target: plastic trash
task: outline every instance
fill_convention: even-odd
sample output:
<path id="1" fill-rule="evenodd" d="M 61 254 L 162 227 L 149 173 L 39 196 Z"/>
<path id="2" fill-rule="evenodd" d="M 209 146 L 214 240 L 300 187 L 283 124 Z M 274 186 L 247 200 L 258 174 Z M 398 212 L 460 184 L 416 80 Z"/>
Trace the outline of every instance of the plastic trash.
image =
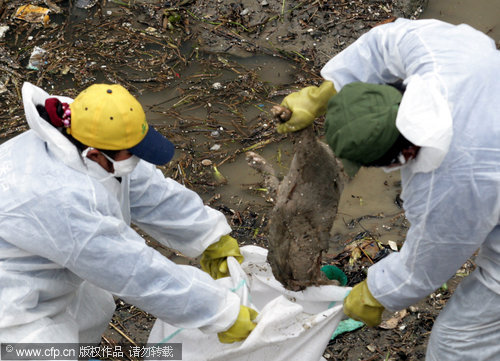
<path id="1" fill-rule="evenodd" d="M 364 323 L 360 321 L 357 321 L 353 319 L 349 318 L 350 319 L 343 320 L 341 321 L 333 334 L 331 338 L 332 340 L 338 336 L 339 335 L 344 333 L 353 331 L 360 328 L 364 326 Z"/>
<path id="2" fill-rule="evenodd" d="M 10 28 L 9 26 L 5 25 L 0 25 L 0 39 L 2 39 Z"/>
<path id="3" fill-rule="evenodd" d="M 76 7 L 81 9 L 85 9 L 87 10 L 91 8 L 97 4 L 98 0 L 77 0 L 75 4 Z"/>
<path id="4" fill-rule="evenodd" d="M 302 291 L 295 292 L 285 289 L 274 277 L 270 266 L 267 262 L 267 249 L 255 246 L 246 246 L 239 248 L 245 260 L 241 265 L 231 257 L 227 260 L 231 276 L 216 280 L 220 284 L 238 294 L 243 304 L 248 305 L 258 311 L 257 326 L 245 341 L 231 344 L 221 344 L 215 334 L 206 334 L 197 329 L 181 329 L 160 320 L 156 320 L 148 340 L 148 344 L 160 345 L 166 343 L 182 343 L 183 361 L 260 361 L 264 360 L 283 361 L 314 361 L 323 360 L 322 355 L 333 333 L 343 317 L 342 302 L 350 287 L 330 285 L 309 287 Z"/>
<path id="5" fill-rule="evenodd" d="M 40 47 L 36 46 L 35 46 L 30 57 L 29 62 L 27 66 L 28 69 L 35 70 L 39 70 L 42 65 L 47 63 L 44 60 L 44 56 L 47 51 Z"/>
<path id="6" fill-rule="evenodd" d="M 50 9 L 32 5 L 23 5 L 16 10 L 15 17 L 16 19 L 20 19 L 28 22 L 35 23 L 42 23 L 44 26 L 48 24 L 50 20 L 49 15 L 48 16 Z"/>
<path id="7" fill-rule="evenodd" d="M 326 265 L 322 267 L 321 266 L 321 270 L 326 276 L 329 280 L 335 280 L 339 281 L 340 285 L 343 286 L 347 285 L 348 280 L 347 277 L 343 271 L 339 268 L 335 266 L 331 265 Z"/>

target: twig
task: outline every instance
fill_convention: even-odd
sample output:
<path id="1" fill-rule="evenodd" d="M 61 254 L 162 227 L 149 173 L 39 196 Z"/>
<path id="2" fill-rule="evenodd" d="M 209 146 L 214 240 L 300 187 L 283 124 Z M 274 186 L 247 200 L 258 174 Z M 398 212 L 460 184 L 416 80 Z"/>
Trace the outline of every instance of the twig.
<path id="1" fill-rule="evenodd" d="M 260 148 L 274 141 L 274 139 L 267 139 L 254 144 L 248 147 L 242 149 L 240 152 L 244 153 L 250 150 L 252 150 Z"/>
<path id="2" fill-rule="evenodd" d="M 374 263 L 370 256 L 366 253 L 362 247 L 358 246 L 357 249 L 358 247 L 368 259 L 371 264 L 375 264 Z"/>
<path id="3" fill-rule="evenodd" d="M 135 346 L 137 346 L 137 344 L 128 336 L 111 322 L 108 324 L 115 330 L 129 342 Z"/>

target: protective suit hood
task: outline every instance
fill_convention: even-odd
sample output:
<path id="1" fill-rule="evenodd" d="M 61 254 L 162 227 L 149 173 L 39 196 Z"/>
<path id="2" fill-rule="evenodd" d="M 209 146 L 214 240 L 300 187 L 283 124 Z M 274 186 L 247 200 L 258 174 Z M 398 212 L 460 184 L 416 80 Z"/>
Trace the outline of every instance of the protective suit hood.
<path id="1" fill-rule="evenodd" d="M 40 116 L 35 105 L 44 105 L 47 98 L 52 97 L 58 98 L 62 102 L 71 103 L 73 99 L 63 96 L 52 96 L 40 88 L 28 82 L 24 82 L 22 89 L 22 99 L 27 121 L 29 126 L 41 139 L 45 141 L 49 150 L 66 165 L 82 172 L 86 172 L 87 168 L 82 160 L 77 148 L 56 128 L 50 124 Z"/>
<path id="2" fill-rule="evenodd" d="M 442 94 L 447 94 L 447 90 L 440 85 L 437 77 L 433 73 L 422 76 L 415 74 L 404 81 L 405 92 L 398 110 L 396 121 L 396 126 L 402 135 L 411 142 L 420 147 L 417 157 L 400 166 L 392 167 L 381 167 L 386 173 L 393 172 L 408 167 L 413 174 L 421 172 L 426 173 L 437 169 L 443 161 L 449 149 L 453 135 L 453 129 L 452 118 L 450 110 L 452 106 Z"/>
<path id="3" fill-rule="evenodd" d="M 450 105 L 442 94 L 447 92 L 443 88 L 434 74 L 426 74 L 425 78 L 415 73 L 405 81 L 406 89 L 399 108 L 396 120 L 396 126 L 403 136 L 414 144 L 421 147 L 416 159 L 408 164 L 414 173 L 421 172 L 429 172 L 439 167 L 447 153 L 453 136 L 452 119 L 450 109 Z"/>

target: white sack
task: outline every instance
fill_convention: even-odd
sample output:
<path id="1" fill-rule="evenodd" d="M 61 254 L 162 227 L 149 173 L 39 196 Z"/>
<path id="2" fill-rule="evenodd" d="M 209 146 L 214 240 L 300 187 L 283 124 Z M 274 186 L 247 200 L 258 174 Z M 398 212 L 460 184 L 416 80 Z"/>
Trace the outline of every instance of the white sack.
<path id="1" fill-rule="evenodd" d="M 328 286 L 311 287 L 299 292 L 287 291 L 272 275 L 271 266 L 266 262 L 267 250 L 256 246 L 245 246 L 240 249 L 245 259 L 241 267 L 232 256 L 228 261 L 231 276 L 217 281 L 240 296 L 244 304 L 257 310 L 259 314 L 256 327 L 245 341 L 231 344 L 223 344 L 219 342 L 216 334 L 206 334 L 197 329 L 180 329 L 159 320 L 155 322 L 148 341 L 150 345 L 169 343 L 182 343 L 182 360 L 187 361 L 260 361 L 264 360 L 283 361 L 319 361 L 332 335 L 343 316 L 342 302 L 350 287 Z"/>

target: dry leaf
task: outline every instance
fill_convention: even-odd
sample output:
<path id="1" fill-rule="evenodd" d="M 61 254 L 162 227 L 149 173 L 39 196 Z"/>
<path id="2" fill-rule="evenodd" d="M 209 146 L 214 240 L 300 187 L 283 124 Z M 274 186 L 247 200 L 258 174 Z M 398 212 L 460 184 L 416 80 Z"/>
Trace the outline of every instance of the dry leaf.
<path id="1" fill-rule="evenodd" d="M 383 322 L 379 325 L 380 328 L 387 329 L 392 329 L 396 328 L 399 323 L 407 314 L 407 313 L 406 309 L 405 309 L 395 313 L 391 318 Z"/>
<path id="2" fill-rule="evenodd" d="M 362 253 L 360 249 L 359 248 L 355 248 L 351 253 L 351 256 L 349 260 L 349 264 L 353 265 L 357 259 L 361 258 Z"/>
<path id="3" fill-rule="evenodd" d="M 374 241 L 372 241 L 362 246 L 361 247 L 366 254 L 371 258 L 375 258 L 375 257 L 380 250 L 380 249 L 376 242 Z"/>

